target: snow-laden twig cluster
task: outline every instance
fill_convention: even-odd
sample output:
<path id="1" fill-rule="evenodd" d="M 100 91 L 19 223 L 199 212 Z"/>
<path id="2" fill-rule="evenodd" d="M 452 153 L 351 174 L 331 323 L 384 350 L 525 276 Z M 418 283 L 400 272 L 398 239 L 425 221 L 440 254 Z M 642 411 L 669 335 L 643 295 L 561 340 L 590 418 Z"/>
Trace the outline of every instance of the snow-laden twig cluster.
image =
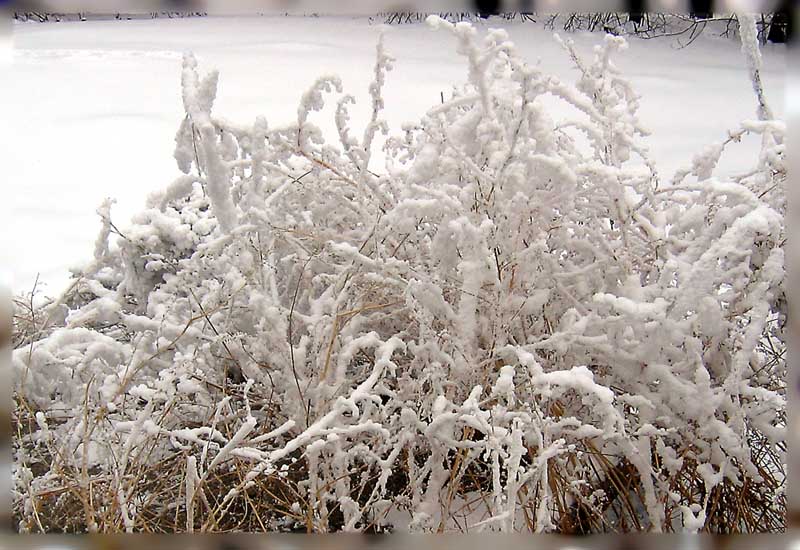
<path id="1" fill-rule="evenodd" d="M 612 61 L 625 39 L 608 36 L 587 60 L 565 39 L 562 44 L 580 74 L 576 86 L 561 81 L 524 62 L 503 30 L 492 30 L 480 38 L 473 26 L 431 18 L 432 24 L 452 34 L 468 68 L 468 82 L 399 135 L 384 139 L 382 87 L 393 63 L 380 40 L 369 94 L 373 112 L 364 131 L 353 129 L 338 77 L 322 76 L 304 96 L 294 125 L 275 129 L 260 117 L 249 127 L 235 126 L 212 113 L 218 74 L 199 75 L 194 57 L 185 57 L 182 80 L 186 117 L 177 135 L 176 159 L 184 175 L 148 200 L 148 207 L 121 232 L 111 221 L 107 202 L 94 259 L 65 298 L 47 308 L 47 320 L 14 353 L 17 426 L 14 471 L 16 513 L 22 530 L 373 530 L 613 531 L 618 530 L 768 530 L 783 526 L 785 431 L 783 123 L 760 116 L 699 155 L 670 182 L 662 182 L 638 118 L 639 97 Z M 717 180 L 713 170 L 725 147 L 746 133 L 762 134 L 764 147 L 753 171 L 736 180 Z M 337 93 L 334 112 L 339 143 L 329 143 L 313 121 Z M 571 109 L 571 117 L 555 120 L 544 104 L 554 96 Z M 382 142 L 385 165 L 373 154 Z"/>

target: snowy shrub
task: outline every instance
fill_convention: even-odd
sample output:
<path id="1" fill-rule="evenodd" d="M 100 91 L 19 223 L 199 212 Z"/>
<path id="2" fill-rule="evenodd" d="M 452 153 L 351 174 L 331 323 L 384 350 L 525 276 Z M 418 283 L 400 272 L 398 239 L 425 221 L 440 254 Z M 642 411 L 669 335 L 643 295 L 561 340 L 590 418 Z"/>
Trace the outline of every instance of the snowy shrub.
<path id="1" fill-rule="evenodd" d="M 648 154 L 638 112 L 640 98 L 611 60 L 627 43 L 610 35 L 585 60 L 568 40 L 561 43 L 579 72 L 576 85 L 567 84 L 524 62 L 501 29 L 479 37 L 471 25 L 431 18 L 432 25 L 452 34 L 469 70 L 467 83 L 398 135 L 384 137 L 382 88 L 393 61 L 379 41 L 370 94 L 373 114 L 362 132 L 353 128 L 339 78 L 323 76 L 304 94 L 294 125 L 277 129 L 258 117 L 250 127 L 236 126 L 212 113 L 218 74 L 200 75 L 193 56 L 184 57 L 182 88 L 186 116 L 177 134 L 175 156 L 183 175 L 148 200 L 148 207 L 121 231 L 111 222 L 109 201 L 99 211 L 103 224 L 92 261 L 65 296 L 39 314 L 48 320 L 17 345 L 13 358 L 17 409 L 14 470 L 15 512 L 20 530 L 116 530 L 503 531 L 760 531 L 784 528 L 785 447 L 784 126 L 761 107 L 759 120 L 745 122 L 722 141 L 702 151 L 668 182 Z M 760 134 L 763 146 L 751 172 L 730 180 L 713 175 L 724 149 L 745 134 Z M 333 108 L 339 143 L 329 143 L 313 121 L 337 97 Z M 558 98 L 572 114 L 556 120 L 544 104 Z M 753 75 L 759 74 L 756 42 L 745 48 Z"/>

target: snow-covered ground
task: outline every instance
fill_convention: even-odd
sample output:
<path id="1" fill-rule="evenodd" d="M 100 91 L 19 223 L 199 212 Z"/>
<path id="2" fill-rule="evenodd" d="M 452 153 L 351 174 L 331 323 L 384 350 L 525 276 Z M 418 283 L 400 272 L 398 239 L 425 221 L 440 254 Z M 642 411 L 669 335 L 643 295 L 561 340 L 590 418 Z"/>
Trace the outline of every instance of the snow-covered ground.
<path id="1" fill-rule="evenodd" d="M 365 18 L 327 17 L 212 17 L 191 19 L 15 24 L 11 73 L 2 90 L 9 125 L 0 138 L 3 152 L 3 195 L 5 228 L 0 239 L 0 280 L 17 292 L 29 291 L 39 272 L 47 294 L 56 294 L 68 280 L 68 268 L 90 258 L 99 223 L 95 210 L 106 196 L 117 200 L 112 217 L 120 228 L 143 204 L 147 194 L 167 184 L 179 173 L 172 156 L 174 134 L 183 115 L 179 89 L 181 52 L 195 51 L 203 70 L 218 68 L 221 74 L 215 113 L 235 122 L 250 123 L 257 114 L 264 114 L 272 127 L 293 121 L 301 94 L 320 74 L 340 74 L 346 90 L 361 102 L 352 112 L 356 121 L 365 121 L 376 40 L 380 26 Z M 737 41 L 706 34 L 685 49 L 678 49 L 673 39 L 631 40 L 630 47 L 617 61 L 642 94 L 641 116 L 653 134 L 648 143 L 666 180 L 704 144 L 721 139 L 738 121 L 755 118 L 755 100 Z M 389 28 L 386 47 L 397 60 L 385 91 L 387 118 L 393 131 L 440 101 L 440 94 L 466 79 L 466 69 L 449 34 L 431 32 L 424 24 Z M 543 25 L 493 20 L 482 26 L 504 27 L 531 62 L 570 82 L 577 71 Z M 764 79 L 769 99 L 777 116 L 784 114 L 785 48 L 771 45 L 764 48 Z M 758 143 L 742 143 L 722 158 L 722 172 L 732 173 L 750 164 Z M 571 35 L 584 52 L 602 39 L 600 34 Z"/>

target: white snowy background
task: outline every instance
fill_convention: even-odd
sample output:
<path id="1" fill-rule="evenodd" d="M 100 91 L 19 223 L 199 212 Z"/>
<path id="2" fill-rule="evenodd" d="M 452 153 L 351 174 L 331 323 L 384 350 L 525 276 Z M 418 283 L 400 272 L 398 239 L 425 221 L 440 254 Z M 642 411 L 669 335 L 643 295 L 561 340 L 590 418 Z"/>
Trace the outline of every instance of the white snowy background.
<path id="1" fill-rule="evenodd" d="M 194 51 L 204 69 L 219 68 L 222 77 L 215 110 L 234 122 L 250 123 L 257 114 L 264 114 L 272 127 L 293 121 L 300 96 L 320 75 L 334 73 L 342 77 L 345 89 L 359 100 L 352 111 L 356 128 L 367 120 L 367 86 L 373 77 L 374 51 L 380 25 L 366 17 L 299 17 L 267 16 L 14 24 L 10 77 L 3 86 L 7 131 L 2 133 L 4 230 L 0 239 L 0 283 L 10 285 L 15 293 L 30 291 L 38 274 L 45 294 L 56 295 L 69 279 L 69 268 L 89 259 L 100 223 L 95 211 L 106 196 L 117 200 L 111 215 L 120 228 L 143 206 L 147 194 L 168 184 L 179 173 L 172 156 L 175 132 L 184 114 L 180 100 L 180 64 L 183 51 Z M 707 33 L 682 50 L 674 39 L 630 40 L 630 47 L 616 61 L 643 96 L 640 118 L 654 134 L 648 143 L 665 181 L 701 147 L 724 138 L 726 130 L 738 121 L 755 117 L 755 102 L 738 41 Z M 392 27 L 386 37 L 386 48 L 397 60 L 385 87 L 386 115 L 391 131 L 399 131 L 401 123 L 416 119 L 466 74 L 462 59 L 453 55 L 450 37 L 419 24 Z M 504 27 L 526 58 L 566 81 L 573 82 L 577 73 L 541 22 L 534 24 L 491 19 L 478 28 Z M 762 73 L 770 103 L 779 119 L 785 114 L 785 47 L 769 44 L 763 48 L 764 66 Z M 757 154 L 758 140 L 744 141 L 722 157 L 719 175 L 737 172 Z M 600 34 L 570 34 L 585 53 L 602 39 Z M 332 130 L 331 117 L 319 117 L 324 130 Z"/>

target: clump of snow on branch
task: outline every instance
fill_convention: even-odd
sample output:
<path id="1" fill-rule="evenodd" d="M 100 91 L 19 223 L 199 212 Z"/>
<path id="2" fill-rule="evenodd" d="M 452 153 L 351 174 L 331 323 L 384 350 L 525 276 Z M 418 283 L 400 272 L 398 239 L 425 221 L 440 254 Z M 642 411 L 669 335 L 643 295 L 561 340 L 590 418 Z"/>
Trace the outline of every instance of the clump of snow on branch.
<path id="1" fill-rule="evenodd" d="M 358 531 L 385 528 L 437 531 L 465 528 L 506 531 L 696 530 L 712 526 L 713 509 L 724 490 L 755 486 L 782 495 L 785 454 L 784 123 L 772 119 L 758 82 L 758 120 L 746 122 L 688 162 L 671 180 L 663 180 L 647 150 L 637 107 L 643 100 L 613 62 L 626 40 L 608 35 L 587 59 L 569 40 L 558 39 L 578 72 L 577 84 L 566 83 L 523 61 L 504 30 L 479 33 L 470 25 L 431 18 L 429 23 L 452 35 L 467 69 L 467 82 L 399 135 L 390 135 L 382 116 L 382 90 L 393 61 L 380 40 L 369 95 L 372 111 L 365 129 L 353 128 L 339 78 L 323 76 L 304 94 L 293 126 L 273 127 L 261 116 L 250 126 L 233 125 L 212 113 L 218 74 L 200 75 L 195 57 L 185 56 L 181 80 L 186 117 L 176 136 L 175 157 L 183 173 L 120 232 L 110 221 L 110 201 L 99 210 L 103 221 L 93 260 L 68 297 L 50 306 L 50 314 L 64 319 L 13 352 L 17 414 L 34 419 L 15 443 L 14 496 L 20 530 L 42 530 L 43 494 L 74 501 L 81 530 L 144 530 L 148 522 L 173 520 L 172 528 L 199 531 L 240 525 L 259 490 L 272 494 L 271 512 L 250 528 Z M 763 149 L 750 172 L 732 180 L 713 175 L 724 149 L 747 132 L 763 135 Z M 160 493 L 148 488 L 148 470 L 174 472 L 173 487 Z M 329 144 L 314 120 L 332 110 L 340 141 Z M 751 73 L 757 74 L 757 46 L 744 19 L 742 35 Z M 546 106 L 555 97 L 570 109 L 570 116 L 556 119 Z M 764 505 L 766 521 L 781 515 L 783 500 Z M 741 518 L 739 530 L 759 529 Z"/>

